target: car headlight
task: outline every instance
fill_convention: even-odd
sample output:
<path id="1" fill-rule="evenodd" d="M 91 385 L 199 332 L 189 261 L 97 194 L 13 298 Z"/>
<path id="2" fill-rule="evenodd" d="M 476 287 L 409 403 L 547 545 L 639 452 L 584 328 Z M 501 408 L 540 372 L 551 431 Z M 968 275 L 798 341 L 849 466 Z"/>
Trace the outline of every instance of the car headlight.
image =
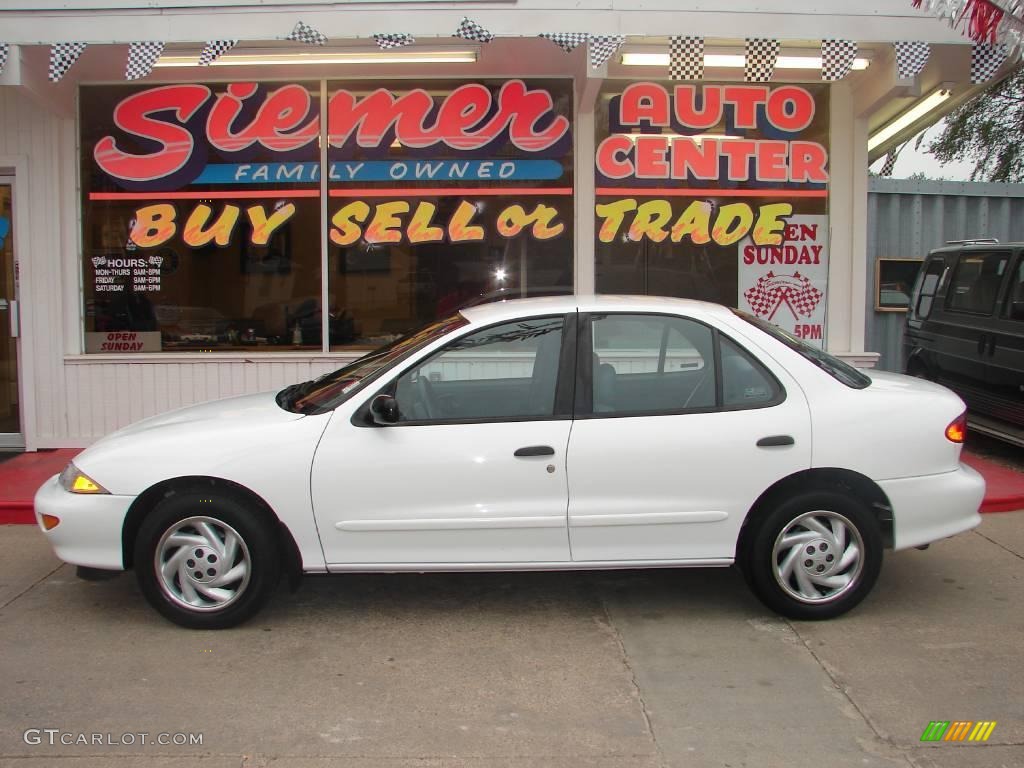
<path id="1" fill-rule="evenodd" d="M 80 470 L 72 462 L 68 464 L 59 477 L 59 481 L 62 487 L 68 492 L 80 494 L 109 494 L 107 490 L 93 480 Z"/>

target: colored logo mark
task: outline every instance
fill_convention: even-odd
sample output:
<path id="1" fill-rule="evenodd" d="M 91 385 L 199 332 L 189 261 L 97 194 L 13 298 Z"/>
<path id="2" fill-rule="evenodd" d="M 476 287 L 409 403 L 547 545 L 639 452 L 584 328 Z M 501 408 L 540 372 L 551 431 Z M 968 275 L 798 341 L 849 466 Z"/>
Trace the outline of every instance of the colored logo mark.
<path id="1" fill-rule="evenodd" d="M 10 230 L 10 221 L 5 217 L 0 217 L 0 248 L 2 248 L 5 240 Z"/>
<path id="2" fill-rule="evenodd" d="M 920 741 L 925 742 L 936 742 L 940 741 L 955 742 L 969 741 L 974 742 L 984 742 L 989 739 L 997 723 L 996 721 L 930 721 L 921 736 Z"/>

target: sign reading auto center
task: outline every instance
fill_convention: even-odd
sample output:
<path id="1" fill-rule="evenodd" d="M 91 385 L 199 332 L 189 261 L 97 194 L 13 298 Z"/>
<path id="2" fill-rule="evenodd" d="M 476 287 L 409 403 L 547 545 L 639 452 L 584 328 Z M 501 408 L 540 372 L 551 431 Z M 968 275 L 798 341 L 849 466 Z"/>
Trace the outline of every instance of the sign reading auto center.
<path id="1" fill-rule="evenodd" d="M 715 301 L 744 309 L 777 324 L 821 348 L 823 344 L 828 264 L 828 87 L 813 85 L 709 84 L 640 82 L 613 86 L 601 94 L 595 140 L 597 288 L 602 292 L 635 292 L 673 295 Z"/>

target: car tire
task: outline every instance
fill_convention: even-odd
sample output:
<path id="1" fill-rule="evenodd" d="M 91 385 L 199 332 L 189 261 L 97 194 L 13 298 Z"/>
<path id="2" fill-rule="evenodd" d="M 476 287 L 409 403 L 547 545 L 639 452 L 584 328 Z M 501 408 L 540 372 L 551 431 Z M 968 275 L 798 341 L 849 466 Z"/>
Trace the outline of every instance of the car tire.
<path id="1" fill-rule="evenodd" d="M 757 521 L 743 556 L 742 570 L 752 590 L 765 605 L 778 613 L 793 619 L 810 620 L 829 619 L 845 613 L 861 602 L 876 582 L 882 563 L 883 543 L 878 524 L 867 505 L 855 498 L 837 492 L 821 490 L 803 492 L 782 502 Z"/>
<path id="2" fill-rule="evenodd" d="M 196 629 L 221 629 L 235 626 L 252 617 L 266 602 L 277 583 L 280 573 L 280 557 L 272 526 L 265 521 L 263 514 L 241 499 L 211 490 L 195 489 L 171 494 L 158 503 L 142 522 L 134 546 L 134 565 L 141 590 L 150 604 L 165 617 L 180 626 Z"/>

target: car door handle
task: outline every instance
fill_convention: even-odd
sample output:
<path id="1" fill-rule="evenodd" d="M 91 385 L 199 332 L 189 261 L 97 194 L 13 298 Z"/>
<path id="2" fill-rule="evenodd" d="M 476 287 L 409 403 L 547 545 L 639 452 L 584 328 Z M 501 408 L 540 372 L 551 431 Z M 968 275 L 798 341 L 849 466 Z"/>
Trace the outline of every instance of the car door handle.
<path id="1" fill-rule="evenodd" d="M 555 450 L 549 446 L 529 446 L 518 449 L 514 452 L 514 457 L 546 456 L 555 455 Z"/>
<path id="2" fill-rule="evenodd" d="M 793 437 L 788 435 L 777 435 L 760 438 L 756 443 L 757 447 L 769 447 L 794 445 L 795 441 Z"/>

